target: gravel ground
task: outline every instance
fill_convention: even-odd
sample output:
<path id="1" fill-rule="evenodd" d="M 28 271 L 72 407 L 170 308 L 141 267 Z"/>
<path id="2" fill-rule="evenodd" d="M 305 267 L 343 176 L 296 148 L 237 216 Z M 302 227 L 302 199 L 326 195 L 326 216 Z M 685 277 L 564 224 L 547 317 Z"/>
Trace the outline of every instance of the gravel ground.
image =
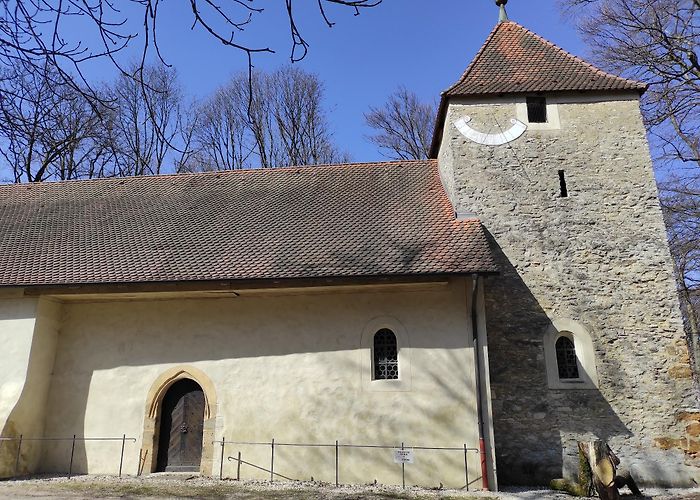
<path id="1" fill-rule="evenodd" d="M 468 492 L 461 490 L 429 489 L 413 487 L 404 489 L 399 487 L 375 485 L 337 487 L 317 482 L 276 482 L 272 484 L 259 481 L 222 481 L 186 475 L 152 475 L 141 477 L 81 476 L 70 479 L 63 477 L 41 477 L 11 481 L 0 481 L 0 498 L 49 498 L 66 500 L 102 498 L 206 498 L 291 500 L 312 499 L 334 500 L 365 499 L 431 499 L 435 498 L 452 499 L 493 500 L 572 500 L 571 496 L 546 490 L 531 488 L 511 488 L 499 493 L 485 492 Z M 690 499 L 700 500 L 700 488 L 689 490 L 678 490 L 646 489 L 644 498 L 653 500 Z"/>

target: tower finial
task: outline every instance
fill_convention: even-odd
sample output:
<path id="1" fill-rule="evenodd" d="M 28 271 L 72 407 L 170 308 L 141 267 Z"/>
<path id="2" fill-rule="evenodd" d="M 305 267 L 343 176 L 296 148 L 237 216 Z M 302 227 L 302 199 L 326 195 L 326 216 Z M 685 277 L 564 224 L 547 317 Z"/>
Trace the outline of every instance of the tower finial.
<path id="1" fill-rule="evenodd" d="M 505 22 L 509 20 L 508 17 L 505 7 L 508 1 L 509 0 L 495 0 L 496 5 L 499 6 L 500 10 L 499 15 L 499 23 Z"/>

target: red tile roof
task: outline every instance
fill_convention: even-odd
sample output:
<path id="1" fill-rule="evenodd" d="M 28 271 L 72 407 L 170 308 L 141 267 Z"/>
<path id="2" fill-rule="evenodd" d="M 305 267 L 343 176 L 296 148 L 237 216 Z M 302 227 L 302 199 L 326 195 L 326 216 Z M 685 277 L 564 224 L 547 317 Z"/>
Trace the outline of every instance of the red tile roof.
<path id="1" fill-rule="evenodd" d="M 437 158 L 449 97 L 473 97 L 490 95 L 578 91 L 602 91 L 607 92 L 630 91 L 644 92 L 647 86 L 643 83 L 627 79 L 607 73 L 566 51 L 513 21 L 505 21 L 496 25 L 467 69 L 457 82 L 442 93 L 433 134 L 430 157 Z"/>
<path id="2" fill-rule="evenodd" d="M 643 92 L 646 88 L 645 84 L 610 74 L 597 68 L 580 58 L 569 53 L 515 22 L 508 21 L 497 24 L 476 56 L 460 79 L 442 94 L 449 96 L 467 96 L 489 94 L 590 90 L 631 90 Z"/>
<path id="3" fill-rule="evenodd" d="M 479 220 L 456 220 L 450 203 L 441 185 L 435 161 L 415 161 L 140 177 L 0 186 L 0 286 L 219 280 L 292 279 L 296 278 L 410 275 L 493 272 L 497 270 Z"/>

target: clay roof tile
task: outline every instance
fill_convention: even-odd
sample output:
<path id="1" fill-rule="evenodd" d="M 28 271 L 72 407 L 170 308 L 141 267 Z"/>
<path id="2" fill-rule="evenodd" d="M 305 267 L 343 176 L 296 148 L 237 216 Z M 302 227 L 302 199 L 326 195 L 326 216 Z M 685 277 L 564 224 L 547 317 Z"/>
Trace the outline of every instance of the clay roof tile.
<path id="1" fill-rule="evenodd" d="M 482 273 L 498 271 L 479 220 L 455 220 L 452 207 L 441 185 L 436 162 L 431 160 L 154 176 L 0 186 L 0 286 L 16 286 L 210 280 L 239 280 Z"/>
<path id="2" fill-rule="evenodd" d="M 449 96 L 468 96 L 486 94 L 594 90 L 626 90 L 645 91 L 646 84 L 627 79 L 607 73 L 559 47 L 513 21 L 508 21 L 497 24 L 467 69 L 457 82 L 447 89 L 442 95 Z"/>

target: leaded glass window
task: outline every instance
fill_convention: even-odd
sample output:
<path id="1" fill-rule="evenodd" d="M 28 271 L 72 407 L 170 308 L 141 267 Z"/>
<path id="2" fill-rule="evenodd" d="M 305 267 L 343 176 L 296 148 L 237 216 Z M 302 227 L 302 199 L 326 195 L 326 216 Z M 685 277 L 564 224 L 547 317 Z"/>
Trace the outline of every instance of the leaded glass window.
<path id="1" fill-rule="evenodd" d="M 562 379 L 579 379 L 578 363 L 574 344 L 570 338 L 563 336 L 556 341 L 555 346 L 559 378 Z"/>
<path id="2" fill-rule="evenodd" d="M 398 352 L 396 336 L 390 329 L 380 329 L 374 336 L 374 380 L 398 379 Z"/>

